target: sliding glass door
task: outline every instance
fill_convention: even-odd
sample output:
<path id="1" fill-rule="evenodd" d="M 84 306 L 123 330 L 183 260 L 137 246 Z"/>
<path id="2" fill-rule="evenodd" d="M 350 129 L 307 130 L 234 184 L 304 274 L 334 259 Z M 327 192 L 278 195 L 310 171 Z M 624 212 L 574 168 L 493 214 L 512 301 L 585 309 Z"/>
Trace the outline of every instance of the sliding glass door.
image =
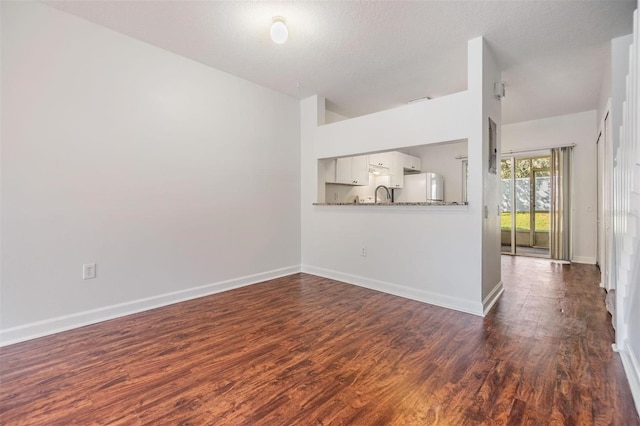
<path id="1" fill-rule="evenodd" d="M 501 159 L 501 185 L 502 191 L 501 214 L 501 251 L 505 254 L 515 254 L 515 234 L 511 232 L 515 227 L 515 215 L 513 211 L 514 199 L 514 181 L 512 180 L 513 170 L 513 158 Z"/>
<path id="2" fill-rule="evenodd" d="M 512 157 L 503 159 L 501 167 L 502 191 L 501 220 L 501 232 L 502 252 L 506 254 L 535 256 L 540 257 L 549 257 L 549 246 L 550 188 L 550 155 L 531 157 Z"/>

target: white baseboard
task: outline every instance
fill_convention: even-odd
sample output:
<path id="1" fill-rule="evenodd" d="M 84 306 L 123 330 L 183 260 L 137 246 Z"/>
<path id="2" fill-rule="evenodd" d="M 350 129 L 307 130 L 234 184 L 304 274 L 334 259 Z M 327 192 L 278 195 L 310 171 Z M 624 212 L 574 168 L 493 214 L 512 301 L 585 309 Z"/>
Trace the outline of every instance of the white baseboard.
<path id="1" fill-rule="evenodd" d="M 571 260 L 571 262 L 575 263 L 586 264 L 591 264 L 595 265 L 596 263 L 596 258 L 594 257 L 580 256 L 574 256 Z"/>
<path id="2" fill-rule="evenodd" d="M 92 324 L 164 306 L 213 294 L 301 272 L 300 266 L 296 265 L 206 285 L 109 306 L 35 322 L 2 330 L 0 330 L 0 347 Z"/>
<path id="3" fill-rule="evenodd" d="M 640 361 L 629 345 L 625 343 L 624 350 L 618 351 L 621 357 L 627 379 L 629 383 L 632 395 L 635 403 L 636 410 L 640 415 Z"/>
<path id="4" fill-rule="evenodd" d="M 482 302 L 483 306 L 483 312 L 484 316 L 486 316 L 498 300 L 503 293 L 504 289 L 503 282 L 501 281 L 496 284 L 492 290 Z"/>
<path id="5" fill-rule="evenodd" d="M 307 265 L 302 265 L 302 272 L 340 281 L 378 291 L 422 302 L 480 316 L 483 316 L 483 308 L 481 303 L 449 296 L 438 293 L 406 287 L 396 284 L 341 272 Z"/>

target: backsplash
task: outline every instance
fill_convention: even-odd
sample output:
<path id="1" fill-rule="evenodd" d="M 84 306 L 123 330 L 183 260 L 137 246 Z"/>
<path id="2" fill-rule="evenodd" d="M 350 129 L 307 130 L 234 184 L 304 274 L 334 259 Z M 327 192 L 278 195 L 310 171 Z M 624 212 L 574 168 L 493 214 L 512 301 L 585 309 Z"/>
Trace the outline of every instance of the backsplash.
<path id="1" fill-rule="evenodd" d="M 375 189 L 378 185 L 382 184 L 382 177 L 369 173 L 369 185 L 365 186 L 354 186 L 338 184 L 333 184 L 327 183 L 325 188 L 325 203 L 355 203 L 356 198 L 365 199 L 368 197 L 373 197 Z M 381 188 L 379 196 L 384 197 L 384 192 Z"/>

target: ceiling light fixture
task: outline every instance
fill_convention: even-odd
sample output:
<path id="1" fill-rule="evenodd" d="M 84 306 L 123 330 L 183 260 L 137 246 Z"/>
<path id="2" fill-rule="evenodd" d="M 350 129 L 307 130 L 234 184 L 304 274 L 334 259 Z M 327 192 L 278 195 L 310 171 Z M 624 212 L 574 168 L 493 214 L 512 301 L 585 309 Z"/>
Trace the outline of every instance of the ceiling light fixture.
<path id="1" fill-rule="evenodd" d="M 282 44 L 286 42 L 288 38 L 288 30 L 285 24 L 285 18 L 278 16 L 272 18 L 273 22 L 270 31 L 270 35 L 273 42 L 277 44 Z"/>

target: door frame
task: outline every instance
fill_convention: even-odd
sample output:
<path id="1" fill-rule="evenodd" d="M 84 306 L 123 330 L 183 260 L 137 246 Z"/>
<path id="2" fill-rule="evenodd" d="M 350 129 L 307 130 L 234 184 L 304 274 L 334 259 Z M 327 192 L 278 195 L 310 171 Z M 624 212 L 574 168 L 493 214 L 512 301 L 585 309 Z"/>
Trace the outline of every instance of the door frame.
<path id="1" fill-rule="evenodd" d="M 516 224 L 516 216 L 514 213 L 516 199 L 515 188 L 515 158 L 512 154 L 511 156 L 500 157 L 500 167 L 502 162 L 508 160 L 510 163 L 510 199 L 511 210 L 510 213 L 511 220 L 510 233 L 510 248 L 509 252 L 501 250 L 501 254 L 515 256 L 516 254 L 516 234 L 515 230 Z M 503 229 L 500 229 L 501 234 Z"/>
<path id="2" fill-rule="evenodd" d="M 538 152 L 532 156 L 531 153 L 518 155 L 512 154 L 501 157 L 500 162 L 509 160 L 510 166 L 511 221 L 510 238 L 511 244 L 510 251 L 501 251 L 502 254 L 513 255 L 518 255 L 517 250 L 517 238 L 516 219 L 517 215 L 516 208 L 516 178 L 515 173 L 517 160 L 529 160 L 529 200 L 530 206 L 529 243 L 529 247 L 534 248 L 543 248 L 536 245 L 535 211 L 536 199 L 535 193 L 536 187 L 536 174 L 540 172 L 550 172 L 551 168 L 534 168 L 533 159 L 540 158 L 550 157 L 551 153 Z"/>
<path id="3" fill-rule="evenodd" d="M 615 284 L 610 279 L 608 258 L 610 251 L 611 232 L 610 225 L 610 205 L 611 171 L 609 166 L 612 153 L 611 150 L 611 140 L 610 117 L 609 109 L 608 108 L 601 123 L 601 128 L 596 143 L 596 173 L 597 183 L 596 187 L 597 205 L 597 213 L 596 252 L 596 263 L 600 269 L 601 279 L 600 286 L 604 288 L 608 291 L 615 288 Z"/>

